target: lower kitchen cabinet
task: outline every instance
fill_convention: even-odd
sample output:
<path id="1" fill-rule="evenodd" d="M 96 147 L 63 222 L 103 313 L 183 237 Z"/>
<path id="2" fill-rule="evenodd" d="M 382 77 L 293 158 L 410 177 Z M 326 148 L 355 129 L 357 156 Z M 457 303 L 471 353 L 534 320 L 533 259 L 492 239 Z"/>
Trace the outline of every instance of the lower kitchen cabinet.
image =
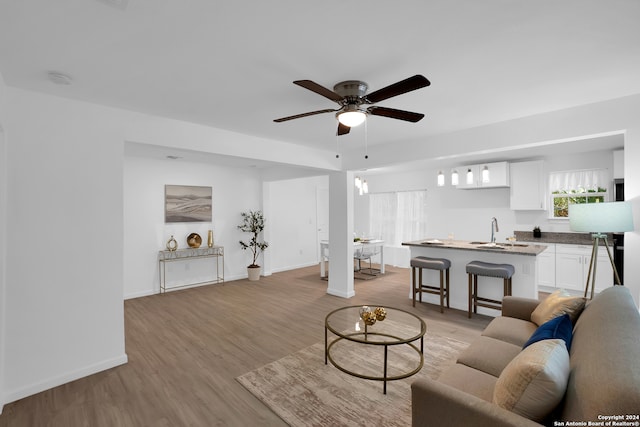
<path id="1" fill-rule="evenodd" d="M 554 288 L 556 284 L 556 244 L 548 244 L 546 250 L 537 256 L 537 266 L 538 286 Z"/>
<path id="2" fill-rule="evenodd" d="M 571 245 L 557 244 L 555 256 L 556 260 L 555 277 L 555 287 L 570 290 L 584 292 L 588 274 L 592 250 L 592 246 L 580 245 Z M 605 247 L 600 247 L 596 261 L 596 292 L 600 292 L 604 289 L 613 285 L 613 270 Z"/>
<path id="3" fill-rule="evenodd" d="M 569 244 L 546 244 L 547 249 L 537 256 L 537 267 L 538 287 L 545 291 L 552 291 L 556 289 L 565 289 L 576 295 L 584 293 L 591 258 L 592 246 Z M 612 268 L 605 246 L 600 246 L 596 263 L 596 286 L 595 291 L 599 292 L 608 287 L 612 286 L 614 282 Z"/>

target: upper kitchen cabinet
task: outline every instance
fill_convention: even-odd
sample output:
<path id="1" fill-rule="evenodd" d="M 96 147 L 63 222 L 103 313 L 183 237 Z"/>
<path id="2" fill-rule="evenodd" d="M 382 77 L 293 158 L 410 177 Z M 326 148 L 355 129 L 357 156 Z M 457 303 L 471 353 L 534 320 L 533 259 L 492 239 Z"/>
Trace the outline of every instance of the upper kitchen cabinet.
<path id="1" fill-rule="evenodd" d="M 613 179 L 624 179 L 624 150 L 617 150 L 613 152 Z"/>
<path id="2" fill-rule="evenodd" d="M 506 162 L 497 162 L 493 163 L 487 163 L 475 165 L 461 166 L 456 168 L 459 174 L 459 183 L 456 188 L 461 189 L 475 189 L 488 188 L 509 187 L 510 183 L 510 175 L 509 164 Z"/>
<path id="3" fill-rule="evenodd" d="M 546 210 L 546 192 L 544 172 L 543 168 L 544 164 L 542 160 L 532 161 L 513 163 L 510 164 L 510 178 L 511 182 L 510 191 L 510 208 L 513 210 Z"/>

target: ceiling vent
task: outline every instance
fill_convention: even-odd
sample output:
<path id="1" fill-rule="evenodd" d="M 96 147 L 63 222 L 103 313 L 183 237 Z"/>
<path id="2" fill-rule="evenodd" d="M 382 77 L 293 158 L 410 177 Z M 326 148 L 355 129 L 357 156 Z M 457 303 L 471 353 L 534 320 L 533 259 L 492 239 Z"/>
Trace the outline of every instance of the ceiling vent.
<path id="1" fill-rule="evenodd" d="M 53 71 L 49 71 L 47 75 L 48 75 L 49 80 L 55 84 L 60 85 L 71 85 L 72 81 L 71 77 L 63 73 Z"/>
<path id="2" fill-rule="evenodd" d="M 97 0 L 102 3 L 121 10 L 126 10 L 127 6 L 128 6 L 129 0 Z"/>

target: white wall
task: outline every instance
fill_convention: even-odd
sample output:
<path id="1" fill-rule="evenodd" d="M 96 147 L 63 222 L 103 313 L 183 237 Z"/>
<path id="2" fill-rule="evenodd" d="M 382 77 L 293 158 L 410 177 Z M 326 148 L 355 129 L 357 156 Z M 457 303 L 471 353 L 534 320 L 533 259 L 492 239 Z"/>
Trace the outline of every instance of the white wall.
<path id="1" fill-rule="evenodd" d="M 271 270 L 275 272 L 318 264 L 319 243 L 317 239 L 317 188 L 328 188 L 328 176 L 315 177 L 278 181 L 266 183 L 269 187 L 269 216 L 266 220 L 269 228 L 269 249 L 271 264 Z"/>
<path id="2" fill-rule="evenodd" d="M 121 128 L 124 115 L 114 110 L 84 103 L 7 88 L 6 134 L 6 175 L 8 183 L 5 244 L 7 248 L 3 313 L 4 342 L 2 347 L 4 362 L 2 399 L 5 403 L 126 362 L 122 289 L 123 222 L 122 217 L 122 168 L 123 144 Z"/>
<path id="3" fill-rule="evenodd" d="M 206 245 L 208 229 L 214 230 L 214 244 L 224 246 L 225 254 L 224 267 L 225 281 L 247 277 L 246 267 L 250 262 L 250 253 L 241 250 L 238 241 L 248 237 L 236 228 L 241 222 L 240 212 L 261 209 L 262 193 L 262 184 L 257 170 L 252 168 L 232 168 L 175 160 L 163 160 L 126 156 L 124 162 L 124 298 L 144 296 L 159 292 L 158 264 L 157 259 L 158 251 L 165 249 L 167 241 L 173 234 L 181 249 L 187 247 L 186 236 L 193 232 L 199 233 Z M 164 188 L 165 184 L 208 186 L 212 187 L 212 223 L 190 223 L 164 224 Z M 171 277 L 175 283 L 193 281 L 200 274 L 213 273 L 216 269 L 207 269 L 207 262 L 193 261 L 170 263 Z"/>
<path id="4" fill-rule="evenodd" d="M 6 139 L 4 130 L 6 119 L 6 106 L 7 100 L 6 89 L 2 75 L 0 73 L 0 236 L 6 236 L 7 225 L 6 222 L 6 213 L 7 205 L 6 201 L 7 193 L 7 168 Z M 0 414 L 2 413 L 2 409 L 5 402 L 4 398 L 5 382 L 5 347 L 6 303 L 6 269 L 5 265 L 6 253 L 6 238 L 2 237 L 0 240 Z"/>

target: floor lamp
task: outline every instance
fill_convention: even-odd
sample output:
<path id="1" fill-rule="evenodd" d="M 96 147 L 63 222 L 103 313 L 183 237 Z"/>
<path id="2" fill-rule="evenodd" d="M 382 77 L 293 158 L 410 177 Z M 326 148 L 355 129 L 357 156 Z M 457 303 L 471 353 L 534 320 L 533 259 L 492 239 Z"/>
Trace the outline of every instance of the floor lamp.
<path id="1" fill-rule="evenodd" d="M 593 299 L 595 287 L 598 249 L 601 240 L 604 242 L 614 273 L 615 284 L 622 285 L 619 275 L 614 263 L 608 243 L 607 233 L 617 233 L 629 231 L 634 231 L 633 218 L 631 206 L 630 202 L 612 202 L 606 203 L 573 204 L 569 206 L 569 215 L 570 227 L 572 231 L 587 232 L 592 232 L 593 246 L 589 270 L 587 277 L 584 296 L 587 297 L 591 279 L 591 287 L 590 298 Z"/>

